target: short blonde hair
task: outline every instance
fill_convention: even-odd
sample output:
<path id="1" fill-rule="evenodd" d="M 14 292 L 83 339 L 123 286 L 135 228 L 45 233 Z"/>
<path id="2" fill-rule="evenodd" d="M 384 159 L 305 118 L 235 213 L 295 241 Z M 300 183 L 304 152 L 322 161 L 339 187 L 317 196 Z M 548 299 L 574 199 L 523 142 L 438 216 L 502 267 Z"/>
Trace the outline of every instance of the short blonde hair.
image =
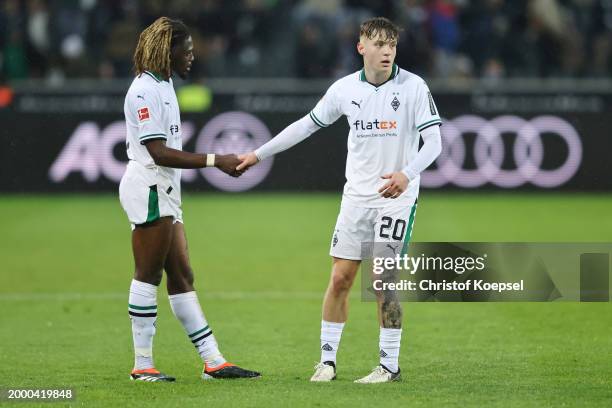
<path id="1" fill-rule="evenodd" d="M 383 17 L 376 17 L 367 20 L 360 25 L 360 37 L 365 37 L 369 39 L 377 38 L 381 34 L 385 41 L 397 41 L 399 38 L 400 28 L 387 18 Z"/>

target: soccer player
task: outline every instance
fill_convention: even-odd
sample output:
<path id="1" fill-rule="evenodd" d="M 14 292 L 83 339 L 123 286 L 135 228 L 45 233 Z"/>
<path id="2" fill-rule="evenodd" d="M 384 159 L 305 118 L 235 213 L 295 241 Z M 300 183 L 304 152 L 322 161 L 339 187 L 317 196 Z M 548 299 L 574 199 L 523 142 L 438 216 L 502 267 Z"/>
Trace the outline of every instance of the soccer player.
<path id="1" fill-rule="evenodd" d="M 216 167 L 228 174 L 236 177 L 241 173 L 235 170 L 239 160 L 233 155 L 196 154 L 182 151 L 180 112 L 171 77 L 173 73 L 184 79 L 188 75 L 194 58 L 192 38 L 183 22 L 161 17 L 144 30 L 140 35 L 134 58 L 136 76 L 126 95 L 124 109 L 127 131 L 127 151 L 129 162 L 119 187 L 120 201 L 132 226 L 132 244 L 135 263 L 135 273 L 129 291 L 129 314 L 131 319 L 135 356 L 135 364 L 130 379 L 151 382 L 176 380 L 156 370 L 152 350 L 157 318 L 157 290 L 162 278 L 162 270 L 166 270 L 169 299 L 172 310 L 204 362 L 202 375 L 203 379 L 259 377 L 259 373 L 243 369 L 227 362 L 219 350 L 215 337 L 202 311 L 194 287 L 194 277 L 189 261 L 187 242 L 182 220 L 180 178 L 182 168 Z"/>
<path id="2" fill-rule="evenodd" d="M 441 152 L 440 117 L 428 88 L 422 78 L 398 67 L 394 62 L 399 34 L 399 28 L 386 18 L 376 17 L 361 24 L 357 50 L 363 57 L 364 68 L 336 81 L 308 115 L 290 125 L 270 141 L 253 152 L 238 156 L 242 161 L 237 170 L 245 170 L 268 157 L 283 151 L 303 140 L 320 128 L 327 127 L 343 115 L 347 118 L 349 126 L 346 178 L 341 206 L 333 234 L 330 251 L 333 261 L 331 277 L 323 302 L 321 332 L 321 358 L 310 381 L 330 381 L 336 378 L 336 355 L 348 313 L 348 295 L 362 259 L 362 243 L 388 242 L 390 247 L 406 251 L 413 227 L 419 189 L 419 174 L 429 166 Z M 402 308 L 394 291 L 376 293 L 380 328 L 379 347 L 380 364 L 368 375 L 355 381 L 359 383 L 379 383 L 397 380 L 401 377 L 398 361 L 402 328 Z M 419 138 L 423 138 L 423 145 L 419 151 Z"/>

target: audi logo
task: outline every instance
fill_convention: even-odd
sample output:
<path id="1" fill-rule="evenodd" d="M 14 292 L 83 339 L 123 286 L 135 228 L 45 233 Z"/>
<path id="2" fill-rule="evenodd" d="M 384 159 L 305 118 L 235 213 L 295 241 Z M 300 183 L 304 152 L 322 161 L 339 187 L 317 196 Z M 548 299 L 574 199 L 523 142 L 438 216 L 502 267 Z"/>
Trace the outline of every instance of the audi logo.
<path id="1" fill-rule="evenodd" d="M 464 115 L 445 122 L 441 129 L 443 144 L 443 150 L 436 162 L 437 168 L 422 172 L 421 185 L 432 188 L 444 186 L 449 183 L 466 188 L 475 188 L 489 183 L 504 188 L 513 188 L 529 183 L 539 187 L 550 188 L 560 186 L 573 177 L 580 165 L 582 157 L 582 145 L 578 134 L 571 124 L 559 117 L 546 115 L 527 120 L 513 115 L 505 115 L 488 120 L 472 115 Z M 567 147 L 568 154 L 563 163 L 554 169 L 542 169 L 544 154 L 543 137 L 560 137 Z M 476 134 L 474 145 L 475 169 L 465 169 L 466 153 L 465 134 Z M 516 133 L 516 139 L 511 151 L 507 153 L 502 137 L 504 133 Z M 507 154 L 512 154 L 516 165 L 516 169 L 503 169 L 502 164 Z"/>

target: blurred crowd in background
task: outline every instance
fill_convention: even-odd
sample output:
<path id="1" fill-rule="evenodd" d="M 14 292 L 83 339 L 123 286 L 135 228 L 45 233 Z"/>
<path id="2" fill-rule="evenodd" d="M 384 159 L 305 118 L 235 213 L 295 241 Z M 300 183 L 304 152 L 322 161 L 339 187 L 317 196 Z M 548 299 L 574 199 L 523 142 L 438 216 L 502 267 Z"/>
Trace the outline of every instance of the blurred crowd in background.
<path id="1" fill-rule="evenodd" d="M 339 77 L 361 68 L 361 60 L 355 49 L 360 23 L 371 16 L 386 16 L 403 28 L 398 46 L 397 62 L 401 67 L 427 77 L 457 78 L 550 77 L 607 77 L 612 71 L 612 0 L 233 0 L 0 0 L 0 82 L 28 78 L 109 78 L 132 76 L 132 56 L 140 31 L 161 15 L 182 19 L 192 29 L 196 58 L 193 71 L 196 77 L 286 77 L 308 78 Z"/>

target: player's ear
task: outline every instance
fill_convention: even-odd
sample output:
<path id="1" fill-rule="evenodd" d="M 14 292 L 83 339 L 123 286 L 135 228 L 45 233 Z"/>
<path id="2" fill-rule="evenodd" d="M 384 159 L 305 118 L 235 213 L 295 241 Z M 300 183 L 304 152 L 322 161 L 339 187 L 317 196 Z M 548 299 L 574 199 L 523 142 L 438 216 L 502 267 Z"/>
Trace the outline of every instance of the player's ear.
<path id="1" fill-rule="evenodd" d="M 357 44 L 357 50 L 360 55 L 364 55 L 364 48 L 365 48 L 362 42 L 360 40 Z"/>

